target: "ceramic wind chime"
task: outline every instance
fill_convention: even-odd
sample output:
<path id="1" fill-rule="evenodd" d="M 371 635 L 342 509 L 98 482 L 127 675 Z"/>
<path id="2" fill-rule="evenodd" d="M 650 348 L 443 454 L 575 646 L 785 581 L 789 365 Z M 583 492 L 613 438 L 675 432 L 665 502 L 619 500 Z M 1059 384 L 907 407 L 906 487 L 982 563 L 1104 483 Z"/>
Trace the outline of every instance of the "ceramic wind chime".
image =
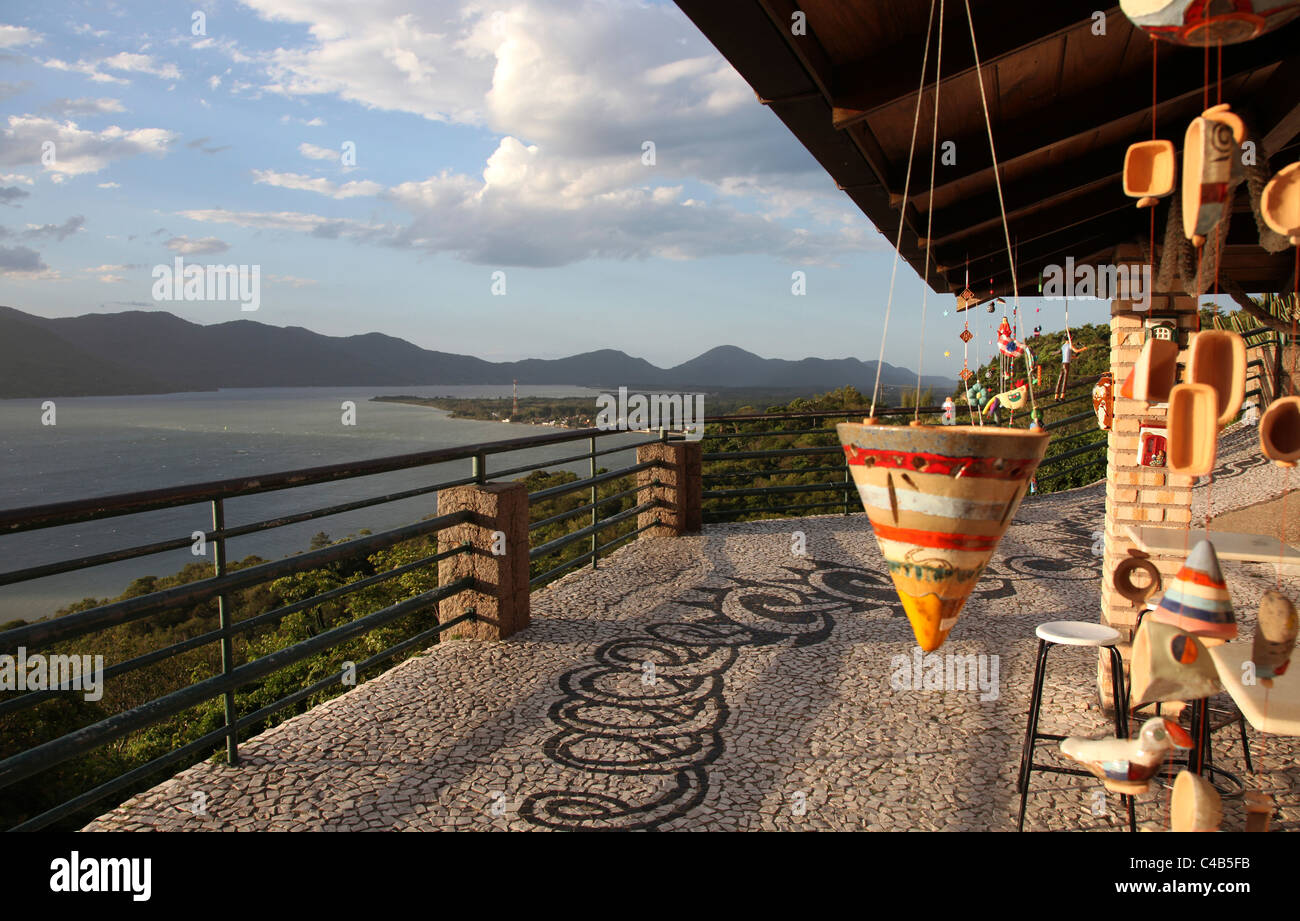
<path id="1" fill-rule="evenodd" d="M 1300 460 L 1300 399 L 1293 392 L 1292 396 L 1275 399 L 1261 416 L 1259 428 L 1261 448 L 1264 455 L 1281 467 L 1295 467 Z M 1289 238 L 1292 244 L 1300 248 L 1300 162 L 1285 167 L 1266 185 L 1261 200 L 1261 213 L 1270 229 Z M 1295 301 L 1300 304 L 1300 291 Z M 1300 263 L 1300 251 L 1296 260 Z"/>
<path id="2" fill-rule="evenodd" d="M 1216 667 L 1203 642 L 1196 636 L 1175 626 L 1154 620 L 1148 614 L 1134 636 L 1131 653 L 1130 678 L 1130 706 L 1135 707 L 1150 703 L 1179 700 L 1186 701 L 1206 698 L 1222 690 Z"/>
<path id="3" fill-rule="evenodd" d="M 1156 139 L 1134 143 L 1127 150 L 1123 167 L 1123 189 L 1126 196 L 1138 198 L 1137 208 L 1147 208 L 1155 206 L 1160 199 L 1173 193 L 1177 170 L 1177 157 L 1172 141 Z"/>
<path id="4" fill-rule="evenodd" d="M 1279 592 L 1271 590 L 1266 592 L 1261 600 L 1252 648 L 1252 660 L 1255 667 L 1257 681 L 1266 687 L 1272 687 L 1274 679 L 1283 676 L 1286 672 L 1293 654 L 1300 629 L 1300 619 L 1292 602 Z"/>
<path id="5" fill-rule="evenodd" d="M 1121 9 L 1134 25 L 1156 38 L 1179 45 L 1202 47 L 1240 43 L 1264 34 L 1285 24 L 1300 14 L 1300 0 L 1120 0 Z"/>
<path id="6" fill-rule="evenodd" d="M 1190 735 L 1173 721 L 1157 716 L 1145 721 L 1136 739 L 1120 739 L 1112 737 L 1095 740 L 1075 737 L 1067 738 L 1060 743 L 1061 752 L 1101 779 L 1107 790 L 1121 795 L 1136 795 L 1146 791 L 1151 780 L 1160 769 L 1168 752 L 1174 748 L 1189 750 L 1194 745 Z"/>
<path id="7" fill-rule="evenodd" d="M 1190 771 L 1184 770 L 1178 773 L 1173 786 L 1170 803 L 1171 832 L 1212 832 L 1218 830 L 1223 818 L 1221 797 L 1212 784 L 1201 776 Z"/>
<path id="8" fill-rule="evenodd" d="M 1182 200 L 1184 236 L 1198 246 L 1202 245 L 1222 219 L 1231 202 L 1233 190 L 1244 179 L 1244 166 L 1240 147 L 1245 137 L 1245 127 L 1240 117 L 1232 113 L 1229 104 L 1212 106 L 1191 122 L 1186 133 L 1183 154 Z"/>
<path id="9" fill-rule="evenodd" d="M 1207 643 L 1220 643 L 1236 638 L 1238 630 L 1232 605 L 1213 544 L 1203 539 L 1194 547 L 1155 610 L 1145 620 L 1167 624 L 1195 635 Z"/>

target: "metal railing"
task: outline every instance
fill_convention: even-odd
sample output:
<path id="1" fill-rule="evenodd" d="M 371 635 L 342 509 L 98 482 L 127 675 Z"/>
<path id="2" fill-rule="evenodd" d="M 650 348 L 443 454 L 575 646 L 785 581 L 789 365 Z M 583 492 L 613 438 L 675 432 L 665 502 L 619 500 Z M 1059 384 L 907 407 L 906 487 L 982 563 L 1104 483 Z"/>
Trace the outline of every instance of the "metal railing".
<path id="1" fill-rule="evenodd" d="M 98 678 L 104 683 L 151 679 L 148 669 L 207 649 L 209 673 L 112 713 L 90 708 L 81 723 L 49 738 L 43 721 L 24 724 L 32 743 L 0 758 L 0 792 L 22 818 L 14 830 L 37 829 L 86 814 L 87 807 L 156 782 L 165 771 L 208 757 L 220 747 L 231 765 L 239 762 L 238 743 L 288 708 L 345 689 L 346 683 L 437 641 L 442 633 L 477 616 L 472 608 L 437 623 L 437 609 L 474 584 L 468 577 L 412 593 L 357 616 L 351 607 L 333 624 L 281 648 L 260 651 L 255 643 L 294 615 L 306 615 L 378 590 L 401 593 L 402 577 L 419 575 L 436 583 L 437 563 L 469 551 L 467 543 L 427 553 L 441 532 L 471 519 L 464 510 L 349 539 L 275 561 L 231 566 L 228 546 L 234 538 L 477 483 L 588 463 L 589 476 L 548 486 L 530 493 L 531 534 L 546 534 L 583 516 L 586 525 L 530 548 L 530 564 L 539 571 L 530 584 L 536 588 L 604 555 L 654 524 L 636 527 L 636 517 L 659 507 L 657 502 L 636 503 L 636 475 L 656 467 L 656 462 L 633 463 L 602 473 L 596 462 L 668 436 L 584 429 L 314 468 L 0 511 L 0 536 L 204 504 L 210 506 L 212 527 L 203 532 L 0 573 L 0 587 L 192 547 L 197 539 L 212 549 L 212 576 L 0 631 L 0 655 L 69 654 L 67 643 L 105 641 L 106 631 L 146 628 L 163 616 L 188 616 L 201 625 L 195 634 L 107 665 Z M 233 526 L 226 524 L 226 504 L 230 499 L 395 472 L 469 461 L 469 473 L 406 489 Z M 30 785 L 61 765 L 102 752 L 131 736 L 181 718 L 193 722 L 220 700 L 219 726 L 178 733 L 177 744 L 61 801 L 16 810 L 14 790 L 31 800 L 41 792 Z M 239 617 L 238 594 L 345 565 L 355 570 L 340 584 L 296 598 Z M 39 705 L 67 699 L 67 688 L 0 692 L 0 731 Z M 489 470 L 488 459 L 570 443 L 584 443 L 583 452 Z M 238 695 L 302 665 L 311 666 L 302 685 L 268 700 L 257 694 Z M 386 644 L 356 662 L 333 663 L 322 678 L 320 657 L 366 638 Z M 415 557 L 369 573 L 374 555 L 406 547 Z M 585 490 L 590 499 L 578 507 L 551 511 L 568 496 Z M 379 637 L 376 630 L 409 621 L 398 637 Z M 590 550 L 574 556 L 570 547 L 589 539 Z"/>

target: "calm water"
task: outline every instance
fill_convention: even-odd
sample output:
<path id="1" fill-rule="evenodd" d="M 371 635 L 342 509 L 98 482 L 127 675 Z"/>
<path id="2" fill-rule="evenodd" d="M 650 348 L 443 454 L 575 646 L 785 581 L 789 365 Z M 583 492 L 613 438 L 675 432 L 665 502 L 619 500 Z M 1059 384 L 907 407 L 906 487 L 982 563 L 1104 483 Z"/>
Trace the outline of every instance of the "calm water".
<path id="1" fill-rule="evenodd" d="M 370 402 L 371 396 L 401 392 L 423 396 L 510 396 L 511 387 L 435 387 L 247 389 L 153 396 L 66 398 L 57 400 L 57 426 L 42 426 L 40 400 L 0 400 L 0 508 L 10 508 L 535 435 L 555 430 L 537 426 L 449 419 L 445 413 L 425 407 Z M 0 537 L 0 572 L 192 534 L 211 527 L 210 505 L 199 505 Z M 35 619 L 85 597 L 116 597 L 136 576 L 169 575 L 196 559 L 187 549 L 0 588 L 0 624 L 14 618 Z M 226 525 L 230 526 L 470 475 L 469 460 L 230 500 L 226 504 Z M 433 494 L 231 539 L 230 559 L 253 554 L 272 559 L 305 550 L 313 534 L 323 530 L 337 539 L 365 527 L 376 531 L 416 521 L 437 511 Z M 488 472 L 578 453 L 585 448 L 580 442 L 488 458 Z M 520 396 L 595 396 L 596 391 L 573 387 L 520 387 Z M 632 451 L 599 458 L 600 465 L 611 468 L 632 462 Z M 356 402 L 356 426 L 343 426 L 341 403 Z M 586 461 L 566 467 L 585 474 Z M 627 444 L 645 436 L 618 435 Z"/>

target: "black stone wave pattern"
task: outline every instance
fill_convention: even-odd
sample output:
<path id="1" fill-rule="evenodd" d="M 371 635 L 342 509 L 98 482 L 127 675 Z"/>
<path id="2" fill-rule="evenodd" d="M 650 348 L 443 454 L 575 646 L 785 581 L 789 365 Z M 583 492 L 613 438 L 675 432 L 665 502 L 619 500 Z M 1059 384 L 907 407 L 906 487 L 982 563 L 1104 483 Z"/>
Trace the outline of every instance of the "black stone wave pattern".
<path id="1" fill-rule="evenodd" d="M 544 755 L 554 764 L 580 773 L 586 786 L 609 788 L 635 786 L 649 792 L 634 800 L 598 790 L 551 790 L 530 795 L 520 806 L 520 816 L 532 825 L 565 830 L 653 830 L 687 815 L 704 801 L 709 791 L 708 767 L 724 753 L 723 730 L 729 717 L 724 678 L 743 648 L 784 644 L 794 647 L 815 645 L 829 637 L 838 616 L 884 607 L 895 617 L 904 617 L 891 582 L 880 573 L 832 562 L 809 560 L 767 580 L 731 577 L 725 587 L 693 589 L 698 598 L 681 603 L 707 613 L 701 620 L 657 622 L 647 626 L 643 635 L 617 639 L 599 646 L 591 660 L 566 672 L 559 681 L 562 696 L 549 709 L 548 718 L 558 729 L 543 745 Z M 1015 583 L 1023 579 L 1077 580 L 1097 577 L 1099 562 L 1090 552 L 1091 538 L 1079 519 L 1066 519 L 1041 530 L 1035 542 L 1051 546 L 1054 557 L 1019 555 L 990 567 L 975 594 L 987 600 L 1014 596 Z M 654 662 L 654 683 L 642 682 L 644 662 Z"/>

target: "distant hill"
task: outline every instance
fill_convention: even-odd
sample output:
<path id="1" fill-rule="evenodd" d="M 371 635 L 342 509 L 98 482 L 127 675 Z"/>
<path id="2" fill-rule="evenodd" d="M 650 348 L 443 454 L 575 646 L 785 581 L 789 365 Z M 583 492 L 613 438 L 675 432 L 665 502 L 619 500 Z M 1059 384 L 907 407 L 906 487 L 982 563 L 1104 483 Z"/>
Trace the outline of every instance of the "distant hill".
<path id="1" fill-rule="evenodd" d="M 671 391 L 692 388 L 802 388 L 827 390 L 849 385 L 869 392 L 874 382 L 876 363 L 851 359 L 769 360 L 733 346 L 720 346 L 676 367 L 663 369 L 617 350 L 601 350 L 553 360 L 531 359 L 514 362 L 490 362 L 474 357 L 423 349 L 404 340 L 376 333 L 344 337 L 325 336 L 300 327 L 277 327 L 245 319 L 205 326 L 159 311 L 133 311 L 51 319 L 0 306 L 0 398 L 159 393 L 248 387 L 450 385 L 502 385 L 517 379 L 521 384 L 651 388 Z M 913 386 L 916 373 L 886 363 L 881 376 L 883 385 Z M 924 384 L 946 390 L 956 385 L 952 379 L 927 376 Z"/>

